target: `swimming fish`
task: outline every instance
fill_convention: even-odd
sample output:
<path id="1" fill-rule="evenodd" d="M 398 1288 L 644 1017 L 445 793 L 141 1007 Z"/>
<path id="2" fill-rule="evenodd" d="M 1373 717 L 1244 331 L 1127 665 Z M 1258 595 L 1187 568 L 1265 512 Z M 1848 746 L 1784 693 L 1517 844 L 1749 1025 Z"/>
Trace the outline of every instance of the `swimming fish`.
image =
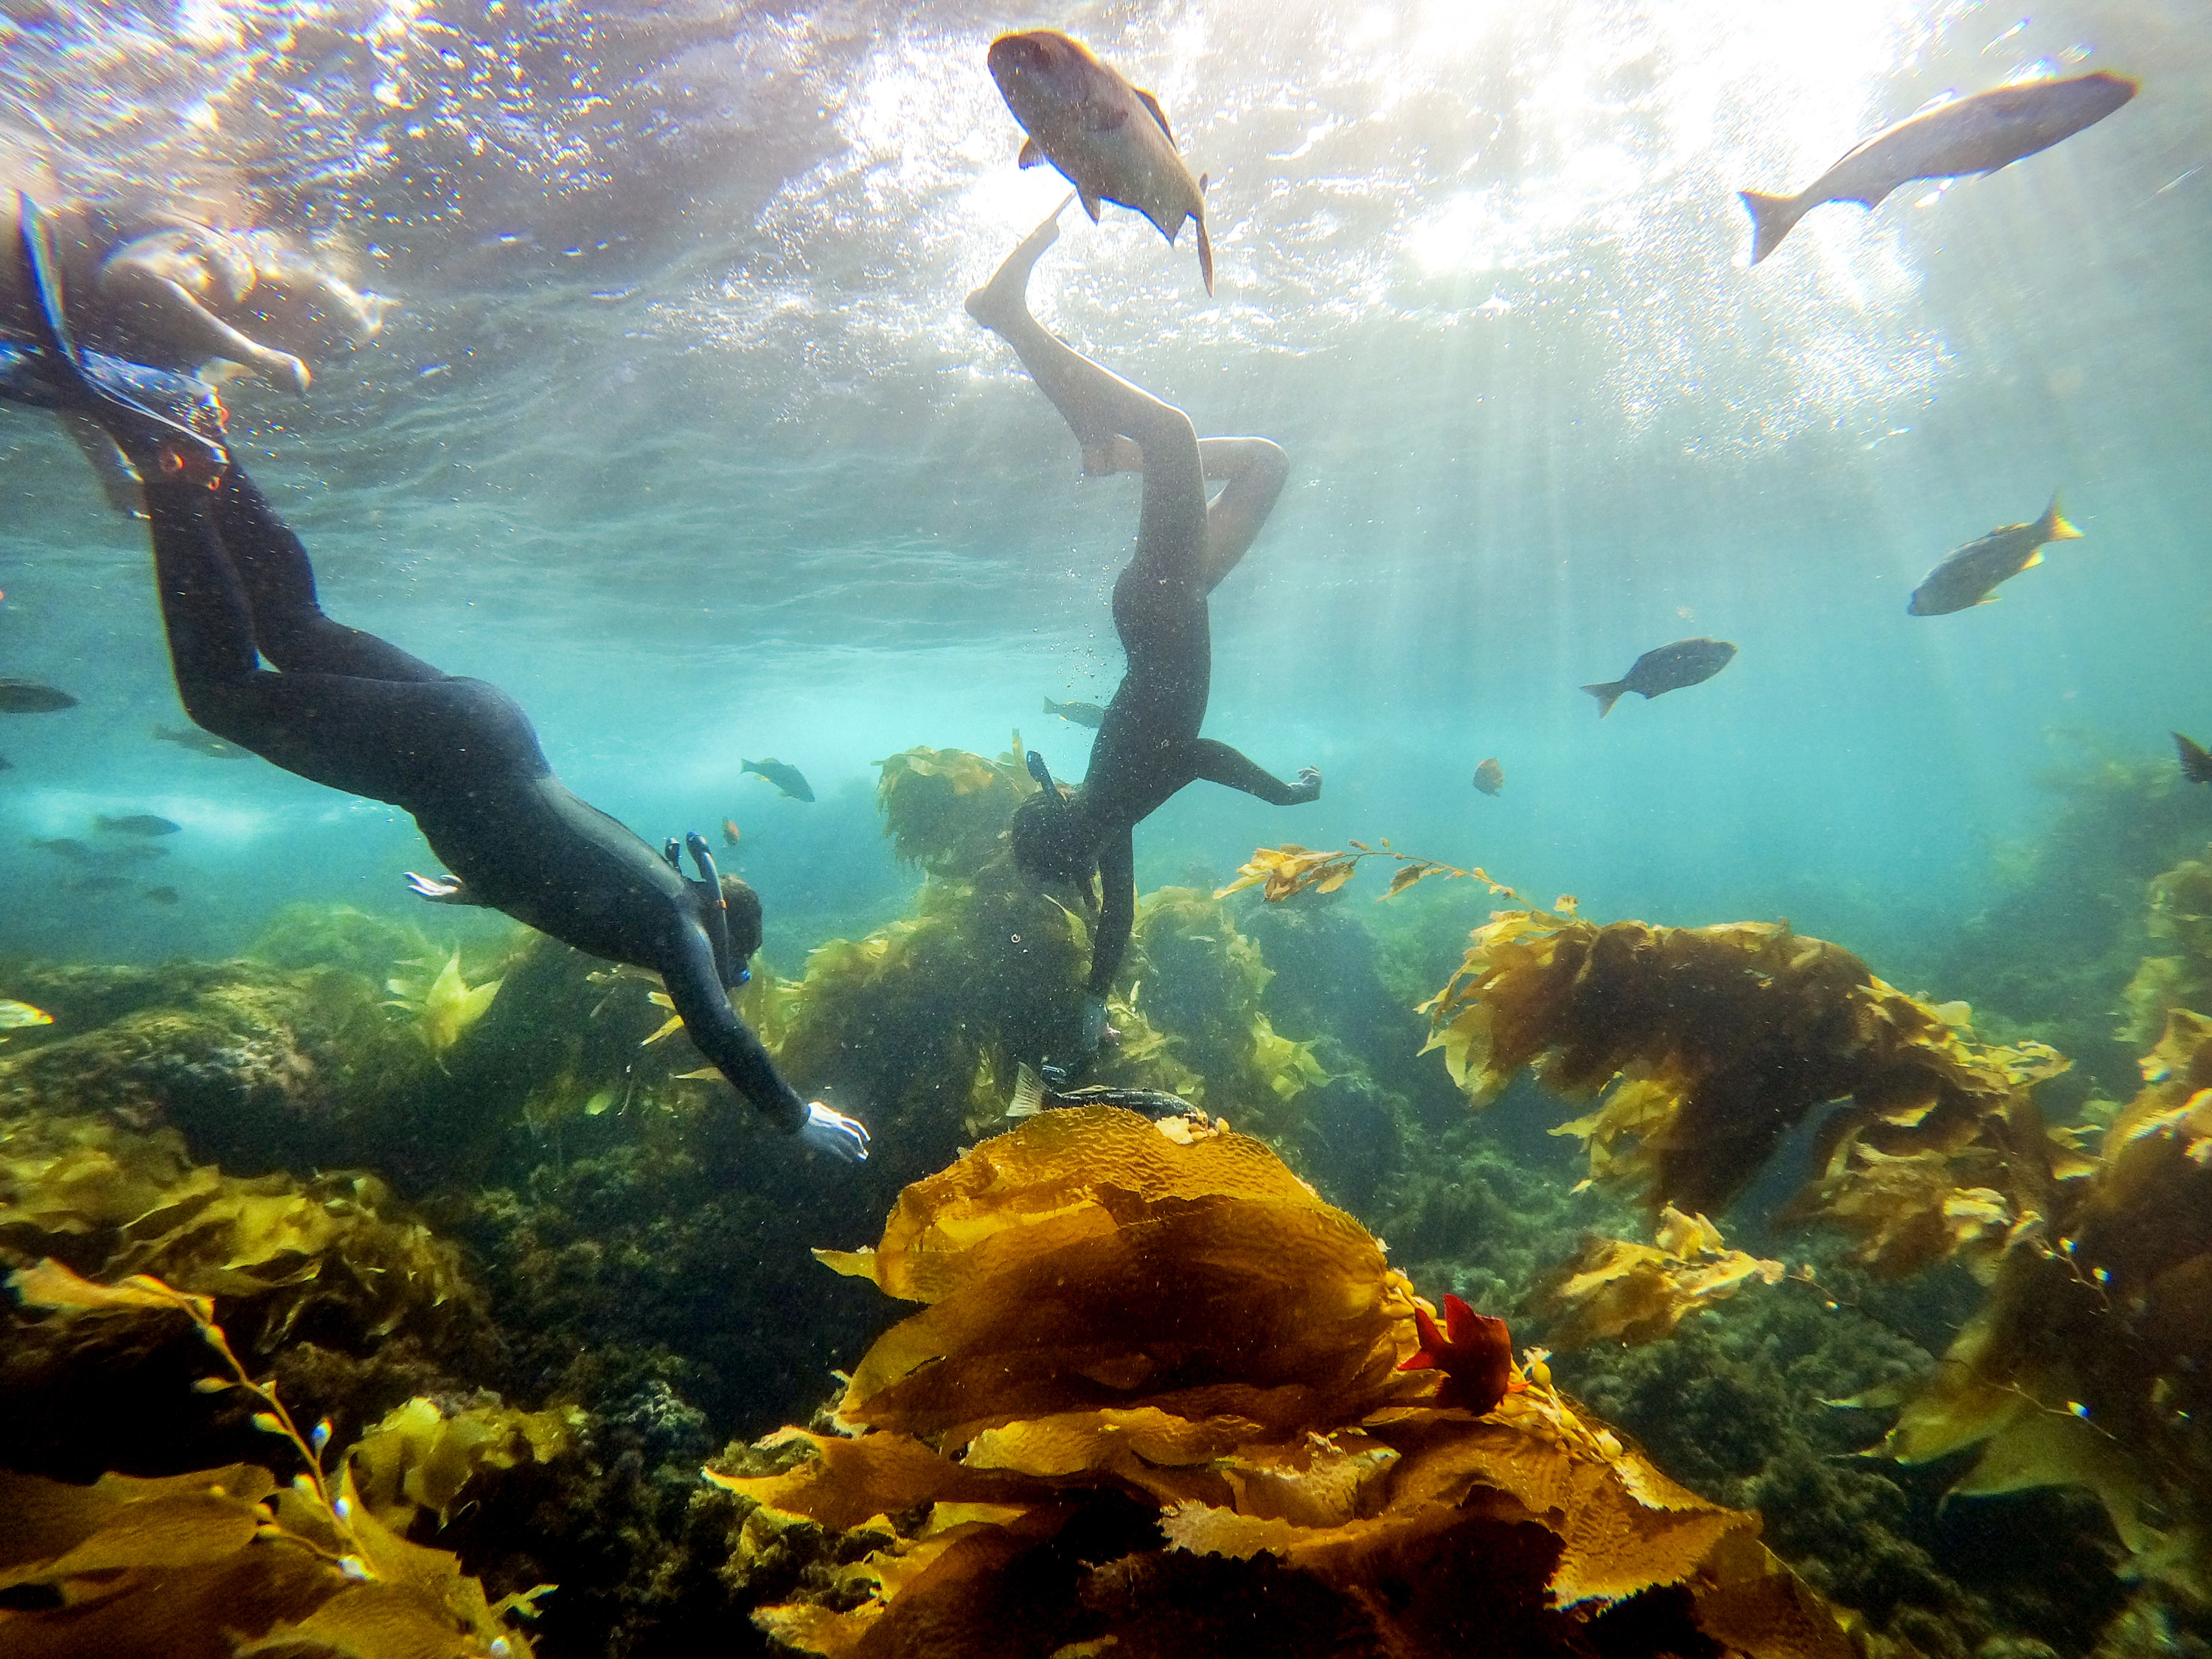
<path id="1" fill-rule="evenodd" d="M 0 1030 L 9 1030 L 55 1024 L 52 1016 L 30 1005 L 13 1000 L 0 999 Z"/>
<path id="2" fill-rule="evenodd" d="M 1754 225 L 1753 265 L 1771 253 L 1805 212 L 1826 202 L 1852 201 L 1871 209 L 1898 186 L 1911 180 L 1986 174 L 2057 143 L 2118 110 L 2136 94 L 2139 83 L 2126 76 L 2100 71 L 2065 79 L 2045 79 L 1998 88 L 1939 105 L 1880 132 L 1853 149 L 1808 187 L 1793 196 L 1740 191 Z"/>
<path id="3" fill-rule="evenodd" d="M 145 896 L 153 901 L 166 905 L 175 905 L 180 902 L 180 895 L 173 886 L 161 885 L 146 889 Z"/>
<path id="4" fill-rule="evenodd" d="M 87 861 L 94 856 L 92 849 L 82 842 L 74 838 L 33 839 L 30 844 L 56 855 L 74 861 Z"/>
<path id="5" fill-rule="evenodd" d="M 749 772 L 758 775 L 775 785 L 785 796 L 809 802 L 815 800 L 814 793 L 801 773 L 795 768 L 774 758 L 769 758 L 758 763 L 741 759 L 741 773 Z"/>
<path id="6" fill-rule="evenodd" d="M 739 828 L 733 819 L 725 817 L 721 825 L 725 847 L 735 847 L 739 844 L 741 835 Z"/>
<path id="7" fill-rule="evenodd" d="M 1097 729 L 1101 726 L 1105 711 L 1100 704 L 1086 702 L 1060 702 L 1047 697 L 1043 699 L 1044 712 L 1085 727 Z"/>
<path id="8" fill-rule="evenodd" d="M 1480 763 L 1474 774 L 1473 783 L 1475 788 L 1486 795 L 1494 797 L 1500 793 L 1504 779 L 1501 765 L 1493 757 Z"/>
<path id="9" fill-rule="evenodd" d="M 2212 783 L 2212 753 L 2184 734 L 2175 732 L 2171 733 L 2176 744 L 2180 764 L 2185 781 L 2197 783 Z"/>
<path id="10" fill-rule="evenodd" d="M 1420 1349 L 1397 1365 L 1399 1371 L 1434 1369 L 1445 1374 L 1432 1400 L 1437 1407 L 1463 1408 L 1480 1417 L 1494 1409 L 1508 1393 L 1525 1385 L 1515 1379 L 1509 1330 L 1504 1319 L 1476 1313 L 1461 1298 L 1449 1293 L 1443 1297 L 1444 1328 L 1418 1303 L 1414 1310 Z"/>
<path id="11" fill-rule="evenodd" d="M 100 816 L 95 819 L 100 831 L 151 838 L 179 833 L 183 826 L 157 815 L 142 813 L 121 816 Z"/>
<path id="12" fill-rule="evenodd" d="M 1735 644 L 1707 636 L 1679 641 L 1643 653 L 1622 680 L 1584 685 L 1582 689 L 1598 699 L 1602 719 L 1624 693 L 1634 691 L 1648 700 L 1666 692 L 1698 684 L 1720 672 L 1738 652 Z"/>
<path id="13" fill-rule="evenodd" d="M 251 752 L 221 738 L 196 727 L 173 728 L 157 724 L 151 728 L 151 734 L 155 738 L 173 743 L 197 753 L 214 758 L 234 759 L 251 758 Z"/>
<path id="14" fill-rule="evenodd" d="M 2080 538 L 2082 533 L 2063 518 L 2056 492 L 2044 515 L 2033 523 L 2003 526 L 1949 554 L 1925 576 L 1909 599 L 1907 614 L 1920 616 L 1948 614 L 1996 600 L 1995 587 L 2013 576 L 2043 562 L 2041 546 L 2051 542 Z"/>
<path id="15" fill-rule="evenodd" d="M 1099 1104 L 1112 1105 L 1140 1113 L 1156 1121 L 1172 1117 L 1206 1117 L 1203 1109 L 1172 1093 L 1097 1085 L 1070 1089 L 1050 1085 L 1024 1061 L 1018 1063 L 1017 1085 L 1005 1113 L 1008 1118 L 1026 1118 L 1047 1109 Z"/>
<path id="16" fill-rule="evenodd" d="M 1079 42 L 1054 30 L 1037 30 L 1000 35 L 988 48 L 987 65 L 1010 109 L 1028 136 L 1017 159 L 1024 169 L 1048 161 L 1074 187 L 1087 214 L 1097 222 L 1103 200 L 1139 210 L 1173 244 L 1186 218 L 1196 220 L 1200 266 L 1206 292 L 1213 293 L 1212 252 L 1204 211 L 1205 176 L 1194 180 L 1176 145 L 1165 115 L 1154 94 L 1133 87 Z"/>
<path id="17" fill-rule="evenodd" d="M 79 700 L 65 691 L 36 682 L 19 678 L 0 678 L 0 714 L 28 714 L 56 712 L 77 706 Z"/>

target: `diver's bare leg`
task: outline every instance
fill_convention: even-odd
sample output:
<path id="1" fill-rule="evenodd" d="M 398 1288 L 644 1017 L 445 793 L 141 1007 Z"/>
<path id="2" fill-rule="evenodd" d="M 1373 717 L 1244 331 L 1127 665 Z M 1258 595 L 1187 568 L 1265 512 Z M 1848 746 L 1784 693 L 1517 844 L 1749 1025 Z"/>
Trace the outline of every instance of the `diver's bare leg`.
<path id="1" fill-rule="evenodd" d="M 1075 351 L 1036 321 L 1028 307 L 1025 287 L 1036 263 L 1058 238 L 1058 217 L 1073 197 L 1068 197 L 1010 254 L 988 283 L 969 295 L 965 306 L 971 316 L 1012 345 L 1026 370 L 1067 422 L 1083 452 L 1085 472 L 1091 477 L 1141 469 L 1142 457 L 1130 440 L 1121 437 L 1100 409 L 1092 391 L 1092 376 L 1109 373 Z"/>
<path id="2" fill-rule="evenodd" d="M 1209 592 L 1238 564 L 1264 526 L 1289 476 L 1289 461 L 1284 451 L 1270 440 L 1255 437 L 1216 437 L 1200 440 L 1200 459 L 1206 477 L 1227 480 L 1207 509 L 1205 583 Z"/>

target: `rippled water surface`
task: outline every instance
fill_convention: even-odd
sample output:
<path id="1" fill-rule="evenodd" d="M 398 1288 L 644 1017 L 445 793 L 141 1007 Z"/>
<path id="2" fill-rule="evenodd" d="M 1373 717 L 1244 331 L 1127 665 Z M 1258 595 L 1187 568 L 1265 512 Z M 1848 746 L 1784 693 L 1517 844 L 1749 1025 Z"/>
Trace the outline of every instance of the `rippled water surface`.
<path id="1" fill-rule="evenodd" d="M 1073 774 L 1087 734 L 1040 714 L 1040 696 L 1105 698 L 1121 669 L 1103 599 L 1135 522 L 1133 480 L 1080 481 L 1066 429 L 960 300 L 1060 197 L 1059 179 L 1013 166 L 1020 135 L 982 66 L 1000 28 L 1064 27 L 1158 92 L 1209 193 L 1220 292 L 1131 213 L 1069 224 L 1032 290 L 1047 323 L 1218 431 L 1263 432 L 1291 451 L 1295 477 L 1255 553 L 1216 597 L 1212 732 L 1280 772 L 1321 765 L 1328 798 L 1298 817 L 1193 790 L 1139 836 L 1143 884 L 1230 870 L 1255 843 L 1382 836 L 1619 914 L 1680 922 L 1785 914 L 1874 953 L 1983 903 L 1996 857 L 2048 814 L 2038 774 L 2085 754 L 2152 755 L 2170 726 L 2212 727 L 2200 663 L 2211 607 L 2206 403 L 2212 48 L 2187 0 L 2088 0 L 2021 15 L 1972 4 L 1254 0 L 1173 5 L 9 4 L 0 15 L 0 156 L 40 195 L 176 200 L 314 239 L 396 305 L 380 337 L 323 372 L 305 400 L 234 385 L 241 452 L 310 543 L 331 611 L 521 697 L 564 777 L 648 834 L 739 817 L 750 872 L 799 944 L 897 886 L 872 820 L 870 760 L 919 742 L 997 751 L 1014 725 Z M 0 410 L 0 671 L 70 688 L 79 709 L 0 722 L 0 947 L 136 955 L 229 947 L 280 897 L 384 897 L 422 848 L 405 820 L 252 764 L 216 765 L 145 735 L 178 720 L 138 530 L 107 515 L 75 453 L 41 417 Z M 1944 94 L 2090 67 L 2141 75 L 2143 94 L 2110 121 L 1996 176 L 1816 212 L 1754 270 L 1738 188 L 1796 189 L 1861 137 Z M 28 840 L 80 834 L 91 813 L 154 810 L 181 822 L 172 911 L 70 894 Z M 1981 611 L 1911 619 L 1905 596 L 1947 550 L 2039 511 L 2055 487 L 2085 533 Z M 1704 632 L 1742 647 L 1712 684 L 1597 720 L 1579 684 L 1620 675 L 1643 649 Z M 822 800 L 802 807 L 736 769 L 766 753 L 800 765 Z M 1493 755 L 1509 781 L 1494 800 L 1468 781 Z"/>

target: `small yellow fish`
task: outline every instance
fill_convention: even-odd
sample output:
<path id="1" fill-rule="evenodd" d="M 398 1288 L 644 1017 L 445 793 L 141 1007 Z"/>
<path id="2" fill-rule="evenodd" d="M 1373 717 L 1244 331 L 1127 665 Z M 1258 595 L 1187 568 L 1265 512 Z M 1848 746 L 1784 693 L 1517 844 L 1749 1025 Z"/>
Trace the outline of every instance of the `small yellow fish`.
<path id="1" fill-rule="evenodd" d="M 52 1024 L 55 1022 L 51 1015 L 35 1006 L 16 1000 L 0 999 L 0 1029 L 14 1029 Z"/>
<path id="2" fill-rule="evenodd" d="M 1474 787 L 1486 795 L 1496 796 L 1501 792 L 1504 778 L 1501 765 L 1495 757 L 1485 759 L 1477 768 L 1473 777 Z"/>
<path id="3" fill-rule="evenodd" d="M 731 848 L 738 846 L 740 841 L 740 829 L 734 820 L 726 817 L 721 825 L 725 846 Z"/>

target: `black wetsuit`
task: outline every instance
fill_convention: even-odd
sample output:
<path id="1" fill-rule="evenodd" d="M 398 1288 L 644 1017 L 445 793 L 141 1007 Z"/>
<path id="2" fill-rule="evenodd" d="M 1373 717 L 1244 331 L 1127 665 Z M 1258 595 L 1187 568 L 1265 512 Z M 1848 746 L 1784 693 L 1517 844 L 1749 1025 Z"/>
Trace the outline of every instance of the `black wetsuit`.
<path id="1" fill-rule="evenodd" d="M 1116 578 L 1112 611 L 1128 665 L 1101 722 L 1078 799 L 1097 843 L 1103 896 L 1087 989 L 1097 997 L 1107 994 L 1126 951 L 1134 916 L 1133 828 L 1188 784 L 1202 780 L 1224 785 L 1278 805 L 1299 805 L 1314 798 L 1310 789 L 1279 780 L 1229 744 L 1198 736 L 1210 696 L 1211 649 L 1207 590 L 1194 561 L 1148 560 L 1142 552 Z"/>
<path id="2" fill-rule="evenodd" d="M 731 1009 L 723 986 L 743 963 L 718 962 L 705 888 L 687 879 L 645 841 L 568 790 L 551 771 L 525 711 L 503 691 L 479 679 L 450 677 L 375 636 L 338 624 L 321 612 L 306 550 L 235 464 L 213 489 L 194 482 L 149 482 L 145 487 L 159 590 L 179 698 L 195 723 L 302 777 L 404 809 L 475 902 L 495 908 L 584 951 L 657 971 L 694 1042 L 750 1102 L 789 1132 L 807 1122 L 807 1103 L 777 1073 L 757 1038 Z"/>

